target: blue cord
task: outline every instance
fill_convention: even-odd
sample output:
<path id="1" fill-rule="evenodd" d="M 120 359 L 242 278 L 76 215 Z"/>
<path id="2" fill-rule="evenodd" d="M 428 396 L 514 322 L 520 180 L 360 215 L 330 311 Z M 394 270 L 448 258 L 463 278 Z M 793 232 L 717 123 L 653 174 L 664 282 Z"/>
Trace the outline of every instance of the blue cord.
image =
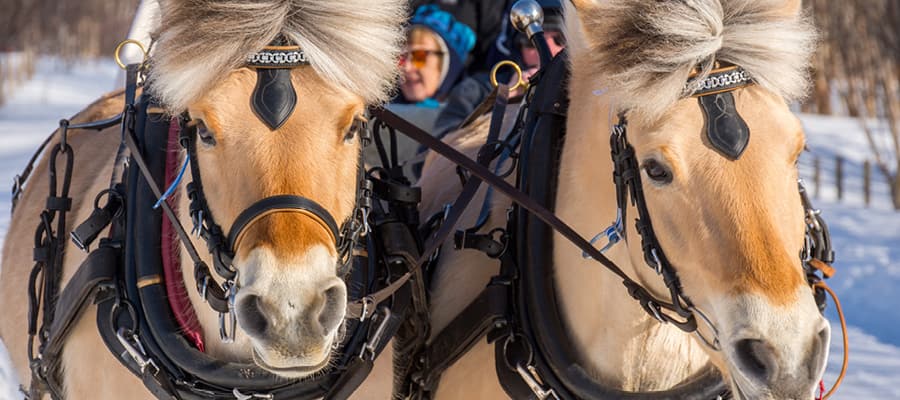
<path id="1" fill-rule="evenodd" d="M 190 156 L 187 154 L 184 161 L 179 173 L 175 179 L 154 205 L 152 209 L 157 209 L 162 203 L 169 198 L 178 186 L 183 178 L 188 165 L 190 161 Z"/>

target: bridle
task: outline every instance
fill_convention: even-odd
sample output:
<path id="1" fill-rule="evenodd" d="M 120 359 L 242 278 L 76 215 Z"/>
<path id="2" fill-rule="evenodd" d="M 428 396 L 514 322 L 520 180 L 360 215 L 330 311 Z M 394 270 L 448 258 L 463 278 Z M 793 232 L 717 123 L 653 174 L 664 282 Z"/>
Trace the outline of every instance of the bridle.
<path id="1" fill-rule="evenodd" d="M 371 191 L 361 166 L 357 178 L 356 202 L 352 213 L 340 227 L 328 211 L 312 199 L 297 195 L 275 195 L 258 200 L 239 213 L 227 234 L 215 220 L 204 191 L 197 150 L 198 124 L 185 115 L 181 117 L 179 142 L 186 151 L 185 163 L 190 165 L 192 181 L 187 186 L 193 232 L 204 240 L 212 257 L 214 270 L 224 281 L 221 285 L 216 285 L 208 265 L 200 259 L 189 238 L 178 234 L 193 261 L 196 287 L 202 297 L 220 316 L 220 337 L 225 342 L 233 342 L 236 323 L 234 301 L 238 288 L 236 280 L 238 273 L 232 264 L 241 241 L 247 231 L 266 216 L 284 213 L 299 214 L 311 220 L 330 237 L 338 254 L 337 272 L 341 276 L 346 275 L 350 266 L 352 248 L 369 229 L 366 221 L 371 205 Z M 291 81 L 290 71 L 309 62 L 299 46 L 273 45 L 248 57 L 247 66 L 255 69 L 258 76 L 251 103 L 257 117 L 273 130 L 281 126 L 288 118 L 295 107 L 296 97 Z M 366 140 L 366 129 L 359 129 L 360 141 Z M 172 225 L 181 225 L 176 220 Z"/>

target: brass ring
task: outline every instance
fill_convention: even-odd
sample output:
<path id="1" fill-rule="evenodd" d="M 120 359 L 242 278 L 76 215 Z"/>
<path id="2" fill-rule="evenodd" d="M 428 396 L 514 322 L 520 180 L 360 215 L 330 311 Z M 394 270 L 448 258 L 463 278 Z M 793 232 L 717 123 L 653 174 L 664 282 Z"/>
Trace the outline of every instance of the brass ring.
<path id="1" fill-rule="evenodd" d="M 133 44 L 139 47 L 143 56 L 142 62 L 146 60 L 148 55 L 145 49 L 142 44 L 138 41 L 133 39 L 126 39 L 118 44 L 114 52 L 114 57 L 115 61 L 120 68 L 124 70 L 126 69 L 126 66 L 121 59 L 121 51 L 124 46 L 128 44 Z"/>
<path id="2" fill-rule="evenodd" d="M 490 76 L 491 83 L 495 89 L 499 86 L 497 79 L 497 73 L 501 67 L 505 66 L 509 66 L 514 69 L 518 77 L 517 82 L 508 90 L 513 91 L 520 87 L 526 88 L 528 83 L 524 81 L 523 76 L 524 78 L 523 72 L 519 65 L 514 62 L 510 60 L 505 60 L 499 62 L 492 68 Z"/>

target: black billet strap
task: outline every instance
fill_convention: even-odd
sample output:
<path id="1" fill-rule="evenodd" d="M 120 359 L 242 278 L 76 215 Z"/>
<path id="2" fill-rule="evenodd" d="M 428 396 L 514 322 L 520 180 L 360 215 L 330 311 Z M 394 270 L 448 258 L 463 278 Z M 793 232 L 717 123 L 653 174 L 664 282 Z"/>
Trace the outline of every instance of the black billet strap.
<path id="1" fill-rule="evenodd" d="M 428 391 L 432 391 L 436 387 L 442 373 L 471 349 L 480 339 L 493 330 L 506 325 L 509 307 L 510 289 L 508 285 L 497 283 L 491 283 L 483 290 L 479 296 L 460 313 L 436 336 L 428 343 L 425 359 L 427 363 L 425 370 L 426 374 L 422 385 Z"/>
<path id="2" fill-rule="evenodd" d="M 247 229 L 262 218 L 275 213 L 297 213 L 309 217 L 315 221 L 328 232 L 333 242 L 336 242 L 339 235 L 338 226 L 331 214 L 319 204 L 310 199 L 304 197 L 291 195 L 279 195 L 265 198 L 253 204 L 239 214 L 230 230 L 227 241 L 228 249 L 234 252 Z"/>
<path id="3" fill-rule="evenodd" d="M 435 252 L 454 231 L 458 221 L 471 201 L 474 197 L 483 181 L 478 174 L 473 174 L 465 183 L 461 192 L 451 207 L 446 217 L 438 229 L 426 242 L 419 262 L 420 266 Z M 484 170 L 488 170 L 490 164 L 497 154 L 494 150 L 497 145 L 505 114 L 508 103 L 509 89 L 505 84 L 499 84 L 489 97 L 494 97 L 494 103 L 489 130 L 485 144 L 477 154 L 475 163 Z M 410 136 L 410 132 L 400 126 L 400 131 L 418 141 L 416 137 Z M 450 147 L 426 133 L 426 135 L 434 141 L 440 143 L 450 149 Z M 425 146 L 435 150 L 425 142 L 420 141 Z M 467 160 L 472 161 L 467 156 L 457 153 Z M 493 177 L 497 176 L 489 173 Z"/>
<path id="4" fill-rule="evenodd" d="M 55 359 L 61 351 L 64 343 L 76 321 L 78 321 L 83 310 L 95 293 L 105 284 L 110 284 L 115 278 L 121 250 L 110 246 L 100 246 L 89 254 L 73 276 L 67 283 L 65 288 L 62 292 L 56 308 L 56 316 L 50 328 L 49 340 L 42 356 L 46 359 Z"/>

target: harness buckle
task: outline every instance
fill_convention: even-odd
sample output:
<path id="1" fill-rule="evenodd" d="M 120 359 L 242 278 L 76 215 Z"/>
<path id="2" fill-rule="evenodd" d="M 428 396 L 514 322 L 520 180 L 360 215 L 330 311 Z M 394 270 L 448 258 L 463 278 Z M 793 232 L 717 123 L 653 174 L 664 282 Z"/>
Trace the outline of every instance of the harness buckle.
<path id="1" fill-rule="evenodd" d="M 607 243 L 600 249 L 600 253 L 604 253 L 610 249 L 624 238 L 624 227 L 622 221 L 622 211 L 620 207 L 617 211 L 617 216 L 615 222 L 592 238 L 590 242 L 593 245 L 601 239 L 605 237 L 607 239 Z M 581 256 L 585 259 L 590 259 L 592 258 L 587 252 L 583 251 Z"/>
<path id="2" fill-rule="evenodd" d="M 518 374 L 539 400 L 552 399 L 558 400 L 560 399 L 553 388 L 545 388 L 535 368 L 531 364 L 524 368 L 521 364 L 517 364 L 515 369 Z"/>
<path id="3" fill-rule="evenodd" d="M 368 360 L 370 361 L 375 360 L 377 347 L 381 341 L 391 316 L 390 310 L 386 307 L 382 307 L 383 316 L 379 324 L 371 338 L 368 339 L 364 344 L 359 355 L 360 359 L 366 360 L 368 355 Z"/>
<path id="4" fill-rule="evenodd" d="M 147 356 L 146 352 L 136 333 L 131 333 L 130 336 L 126 334 L 126 330 L 123 326 L 117 330 L 116 335 L 117 339 L 129 355 L 137 364 L 142 374 L 144 374 L 148 366 L 153 368 L 151 375 L 157 375 L 160 369 L 153 359 Z"/>
<path id="5" fill-rule="evenodd" d="M 219 330 L 220 338 L 223 343 L 233 343 L 235 338 L 236 328 L 236 313 L 235 300 L 237 289 L 237 285 L 231 280 L 224 282 L 223 286 L 226 290 L 228 309 L 228 313 L 219 313 Z"/>
<path id="6" fill-rule="evenodd" d="M 232 394 L 234 395 L 236 400 L 240 400 L 263 399 L 268 399 L 270 400 L 275 398 L 271 393 L 264 394 L 252 393 L 245 394 L 241 392 L 238 388 L 233 388 Z"/>

